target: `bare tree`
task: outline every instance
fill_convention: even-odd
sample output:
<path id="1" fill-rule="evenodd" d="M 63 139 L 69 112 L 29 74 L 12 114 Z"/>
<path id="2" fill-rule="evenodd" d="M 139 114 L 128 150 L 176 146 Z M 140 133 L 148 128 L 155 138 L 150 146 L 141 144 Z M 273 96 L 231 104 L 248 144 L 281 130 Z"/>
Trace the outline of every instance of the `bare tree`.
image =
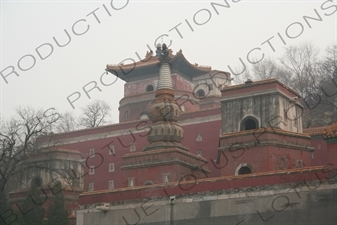
<path id="1" fill-rule="evenodd" d="M 337 65 L 337 44 L 327 47 L 326 51 L 325 52 L 324 59 L 321 61 L 320 72 L 325 78 L 329 78 L 335 71 L 336 73 Z"/>
<path id="2" fill-rule="evenodd" d="M 264 59 L 259 62 L 259 63 L 252 65 L 252 71 L 253 79 L 256 80 L 263 80 L 275 78 L 288 85 L 290 85 L 290 82 L 291 72 L 278 63 L 272 59 L 268 58 L 269 59 Z"/>
<path id="3" fill-rule="evenodd" d="M 312 43 L 305 43 L 299 46 L 286 48 L 286 51 L 284 55 L 280 60 L 286 71 L 290 74 L 287 85 L 298 91 L 302 98 L 302 103 L 304 106 L 303 123 L 304 127 L 308 128 L 314 126 L 321 126 L 328 125 L 336 121 L 337 117 L 337 63 L 337 46 L 335 45 L 328 47 L 322 59 L 317 56 L 319 52 Z"/>
<path id="4" fill-rule="evenodd" d="M 304 43 L 298 46 L 291 46 L 286 48 L 283 57 L 280 58 L 280 61 L 283 66 L 283 68 L 287 73 L 287 85 L 298 91 L 300 95 L 304 98 L 317 92 L 321 80 L 321 76 L 319 74 L 319 61 L 318 54 L 319 52 L 316 48 L 312 43 Z"/>
<path id="5" fill-rule="evenodd" d="M 305 43 L 298 46 L 291 46 L 285 49 L 285 53 L 280 60 L 285 74 L 282 81 L 295 90 L 301 95 L 304 108 L 304 113 L 302 118 L 304 127 L 307 128 L 315 126 L 321 126 L 328 125 L 336 121 L 337 109 L 336 95 L 337 89 L 337 74 L 333 75 L 336 70 L 337 52 L 337 45 L 328 47 L 322 59 L 318 55 L 319 52 L 312 43 Z"/>
<path id="6" fill-rule="evenodd" d="M 330 124 L 337 121 L 337 45 L 334 45 L 327 48 L 325 52 L 324 58 L 321 62 L 319 71 L 321 76 L 320 87 L 320 104 L 323 109 L 323 120 L 325 124 Z"/>
<path id="7" fill-rule="evenodd" d="M 252 67 L 252 71 L 254 75 L 254 78 L 258 80 L 262 80 L 269 79 L 277 77 L 278 69 L 276 62 L 269 58 L 270 59 L 265 59 L 256 64 L 255 63 Z"/>
<path id="8" fill-rule="evenodd" d="M 59 132 L 67 132 L 75 130 L 78 128 L 78 123 L 77 125 L 76 119 L 72 113 L 73 112 L 66 111 L 68 112 L 63 113 L 60 118 L 56 127 L 56 131 Z"/>
<path id="9" fill-rule="evenodd" d="M 54 126 L 59 118 L 59 114 L 54 112 L 50 109 L 45 111 L 39 110 L 35 110 L 29 107 L 21 107 L 16 110 L 16 115 L 8 120 L 3 122 L 0 129 L 0 191 L 7 193 L 9 189 L 9 185 L 13 182 L 17 174 L 22 172 L 23 167 L 17 166 L 28 159 L 30 154 L 40 151 L 40 150 L 36 143 L 36 138 L 39 136 L 49 134 L 54 130 Z"/>
<path id="10" fill-rule="evenodd" d="M 91 103 L 89 103 L 86 107 L 82 108 L 82 113 L 84 114 L 80 117 L 79 122 L 80 125 L 86 128 L 96 127 L 107 123 L 106 119 L 110 116 L 111 109 L 110 107 L 105 101 L 101 100 L 96 100 Z"/>
<path id="11" fill-rule="evenodd" d="M 252 73 L 250 69 L 249 65 L 246 65 L 245 69 L 244 71 L 240 73 L 239 71 L 242 71 L 242 68 L 236 67 L 234 68 L 234 72 L 239 75 L 232 75 L 233 79 L 233 83 L 236 84 L 243 84 L 248 80 L 252 80 L 253 78 Z"/>

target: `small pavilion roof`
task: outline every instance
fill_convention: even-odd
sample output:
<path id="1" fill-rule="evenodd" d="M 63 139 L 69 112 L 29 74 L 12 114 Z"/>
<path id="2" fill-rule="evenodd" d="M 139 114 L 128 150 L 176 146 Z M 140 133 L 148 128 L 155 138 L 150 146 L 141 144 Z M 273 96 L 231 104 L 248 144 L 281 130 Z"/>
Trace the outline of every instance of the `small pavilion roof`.
<path id="1" fill-rule="evenodd" d="M 153 55 L 152 51 L 146 53 L 145 58 L 137 62 L 132 59 L 127 60 L 130 61 L 134 61 L 133 63 L 116 65 L 108 64 L 105 70 L 116 75 L 121 79 L 127 82 L 131 80 L 136 80 L 154 76 L 158 76 L 158 70 L 157 64 L 159 63 L 158 56 Z M 212 68 L 208 66 L 204 66 L 197 64 L 192 64 L 186 59 L 181 50 L 174 55 L 171 49 L 169 49 L 169 56 L 171 59 L 171 72 L 174 73 L 179 71 L 181 74 L 191 80 L 196 77 L 206 74 L 212 71 Z"/>

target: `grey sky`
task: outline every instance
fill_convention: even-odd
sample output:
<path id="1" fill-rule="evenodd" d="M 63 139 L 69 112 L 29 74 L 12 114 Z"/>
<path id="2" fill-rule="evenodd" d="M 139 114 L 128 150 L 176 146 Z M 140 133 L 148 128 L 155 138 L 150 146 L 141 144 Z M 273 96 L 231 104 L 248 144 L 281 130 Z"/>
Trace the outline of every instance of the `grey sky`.
<path id="1" fill-rule="evenodd" d="M 6 77 L 8 84 L 0 77 L 1 116 L 7 118 L 12 115 L 16 106 L 23 105 L 30 105 L 36 108 L 57 108 L 60 112 L 71 111 L 78 115 L 82 107 L 94 99 L 102 99 L 108 102 L 113 109 L 113 122 L 118 122 L 118 109 L 119 101 L 123 96 L 123 81 L 119 80 L 110 86 L 103 86 L 99 80 L 107 64 L 116 64 L 128 58 L 138 61 L 137 53 L 143 58 L 149 46 L 154 50 L 154 42 L 159 35 L 168 34 L 162 40 L 168 44 L 172 41 L 171 47 L 175 53 L 182 49 L 185 56 L 192 63 L 211 66 L 215 69 L 229 71 L 228 64 L 233 68 L 240 66 L 239 60 L 240 56 L 247 63 L 246 54 L 256 47 L 262 50 L 255 50 L 253 56 L 260 57 L 263 52 L 267 56 L 277 58 L 282 52 L 284 47 L 307 41 L 311 41 L 323 51 L 328 45 L 337 44 L 337 22 L 336 1 L 241 1 L 236 3 L 228 0 L 229 8 L 214 5 L 210 2 L 226 5 L 224 1 L 128 1 L 113 1 L 111 7 L 111 1 L 57 1 L 1 1 L 0 23 L 0 71 L 12 65 L 20 76 L 13 74 Z M 82 88 L 91 81 L 95 81 L 102 91 L 95 89 L 89 93 L 91 100 L 87 97 Z M 74 104 L 73 110 L 66 98 L 74 92 L 80 92 L 81 96 Z M 302 16 L 317 17 L 315 9 L 323 21 L 310 20 L 311 29 Z M 53 39 L 54 36 L 62 45 L 69 41 L 63 29 L 66 29 L 71 37 L 69 44 L 60 48 Z M 82 35 L 75 35 L 71 27 L 78 21 L 74 28 L 75 33 L 82 33 L 90 26 L 87 32 Z M 35 49 L 43 45 L 39 50 L 42 57 L 49 56 L 42 61 Z M 275 51 L 273 51 L 268 43 L 261 44 L 274 36 L 270 41 Z M 112 82 L 115 78 L 104 77 L 106 83 Z M 2 73 L 7 76 L 11 71 L 11 67 Z M 180 34 L 173 28 L 182 23 L 178 27 Z M 281 40 L 278 33 L 283 37 L 286 45 Z M 21 58 L 19 65 L 24 71 L 18 69 L 18 63 Z M 194 31 L 190 28 L 185 20 L 187 20 Z M 54 48 L 51 54 L 50 45 Z M 33 56 L 36 61 L 33 67 Z M 123 10 L 115 10 L 124 6 Z M 124 63 L 131 63 L 130 59 Z"/>

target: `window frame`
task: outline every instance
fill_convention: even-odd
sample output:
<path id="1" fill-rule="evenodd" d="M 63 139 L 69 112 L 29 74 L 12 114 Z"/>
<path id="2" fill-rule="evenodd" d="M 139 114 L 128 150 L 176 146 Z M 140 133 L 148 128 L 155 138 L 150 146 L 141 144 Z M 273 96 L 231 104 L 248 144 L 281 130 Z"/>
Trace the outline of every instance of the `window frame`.
<path id="1" fill-rule="evenodd" d="M 129 178 L 128 179 L 128 187 L 134 187 L 135 185 L 135 178 L 133 177 Z M 130 185 L 131 183 L 132 181 L 132 186 Z"/>
<path id="2" fill-rule="evenodd" d="M 88 191 L 94 191 L 94 182 L 92 182 L 88 184 Z"/>
<path id="3" fill-rule="evenodd" d="M 93 148 L 91 149 L 89 149 L 89 157 L 91 158 L 95 157 L 95 149 Z"/>
<path id="4" fill-rule="evenodd" d="M 89 166 L 89 175 L 91 175 L 95 174 L 95 166 Z"/>
<path id="5" fill-rule="evenodd" d="M 109 155 L 115 155 L 115 146 L 114 145 L 110 145 L 108 146 L 109 150 Z"/>
<path id="6" fill-rule="evenodd" d="M 115 167 L 114 163 L 109 163 L 109 172 L 114 172 L 115 171 Z M 113 169 L 111 169 L 111 166 L 113 166 Z"/>
<path id="7" fill-rule="evenodd" d="M 169 177 L 170 179 L 170 174 L 163 174 L 163 183 L 167 183 L 171 181 L 170 180 Z"/>
<path id="8" fill-rule="evenodd" d="M 108 181 L 108 188 L 110 191 L 111 189 L 115 189 L 115 187 L 114 187 L 114 180 L 110 180 Z M 111 187 L 111 186 L 113 186 Z M 112 185 L 111 184 L 112 184 Z"/>
<path id="9" fill-rule="evenodd" d="M 132 142 L 134 143 L 130 143 L 130 152 L 135 152 L 136 150 L 136 142 Z"/>

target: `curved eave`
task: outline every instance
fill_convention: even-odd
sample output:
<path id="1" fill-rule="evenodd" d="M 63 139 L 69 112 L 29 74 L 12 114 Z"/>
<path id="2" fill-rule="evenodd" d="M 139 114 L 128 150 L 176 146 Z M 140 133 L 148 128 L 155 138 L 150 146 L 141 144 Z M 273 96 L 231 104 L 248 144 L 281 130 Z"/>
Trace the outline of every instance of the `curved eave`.
<path id="1" fill-rule="evenodd" d="M 159 61 L 158 57 L 153 57 L 146 59 L 134 63 L 122 65 L 107 65 L 105 70 L 117 76 L 121 79 L 127 82 L 132 79 L 139 77 L 145 78 L 154 76 L 158 76 L 159 69 L 157 65 Z M 198 76 L 203 75 L 211 71 L 211 67 L 204 67 L 192 64 L 188 62 L 182 53 L 178 53 L 172 57 L 171 61 L 172 65 L 171 70 L 173 72 L 180 72 L 187 76 L 192 80 L 193 78 Z"/>
<path id="2" fill-rule="evenodd" d="M 195 77 L 197 77 L 205 74 L 211 72 L 212 68 L 210 67 L 205 67 L 191 64 L 191 63 L 187 61 L 187 60 L 182 53 L 181 54 L 177 54 L 171 61 L 172 62 L 172 66 L 171 68 L 172 72 L 177 72 L 179 71 L 188 76 L 191 80 Z"/>

